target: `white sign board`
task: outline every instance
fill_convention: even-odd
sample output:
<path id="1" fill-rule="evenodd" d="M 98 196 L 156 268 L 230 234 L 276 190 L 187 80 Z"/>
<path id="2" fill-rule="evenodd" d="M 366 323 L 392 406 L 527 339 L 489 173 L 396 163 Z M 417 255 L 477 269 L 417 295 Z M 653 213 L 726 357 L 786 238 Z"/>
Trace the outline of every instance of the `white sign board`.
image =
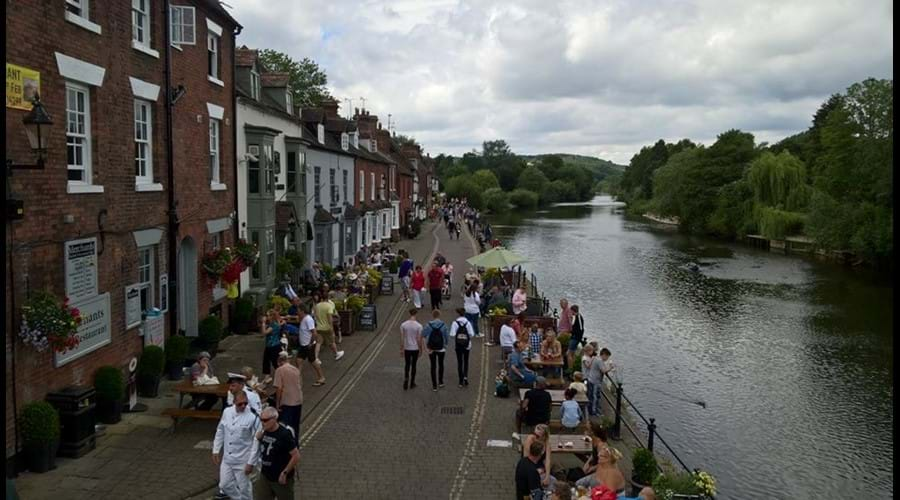
<path id="1" fill-rule="evenodd" d="M 98 295 L 97 244 L 96 237 L 65 242 L 65 277 L 66 293 L 72 303 L 76 303 L 86 299 L 94 297 Z"/>
<path id="2" fill-rule="evenodd" d="M 72 306 L 79 308 L 82 319 L 77 331 L 77 335 L 81 340 L 77 347 L 62 354 L 54 354 L 54 367 L 59 367 L 67 363 L 107 345 L 111 342 L 110 311 L 110 296 L 108 292 Z"/>
<path id="3" fill-rule="evenodd" d="M 125 286 L 125 312 L 126 330 L 141 325 L 141 304 L 140 289 L 138 285 Z"/>
<path id="4" fill-rule="evenodd" d="M 164 349 L 164 341 L 165 331 L 164 326 L 165 316 L 161 314 L 153 315 L 153 317 L 149 313 L 143 324 L 144 334 L 144 346 L 154 345 Z"/>

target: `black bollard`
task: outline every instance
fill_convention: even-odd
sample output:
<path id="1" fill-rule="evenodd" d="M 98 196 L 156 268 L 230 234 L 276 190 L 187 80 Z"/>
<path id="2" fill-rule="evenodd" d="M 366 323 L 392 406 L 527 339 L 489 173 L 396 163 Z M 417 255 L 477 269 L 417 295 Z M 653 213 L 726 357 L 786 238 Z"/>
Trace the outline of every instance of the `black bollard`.
<path id="1" fill-rule="evenodd" d="M 621 408 L 623 392 L 621 383 L 618 383 L 616 387 L 616 397 L 615 420 L 613 428 L 613 432 L 611 437 L 616 440 L 621 440 Z"/>
<path id="2" fill-rule="evenodd" d="M 655 424 L 655 418 L 649 418 L 650 422 L 648 426 L 648 433 L 649 433 L 647 449 L 652 452 L 653 451 L 654 437 L 656 425 Z"/>

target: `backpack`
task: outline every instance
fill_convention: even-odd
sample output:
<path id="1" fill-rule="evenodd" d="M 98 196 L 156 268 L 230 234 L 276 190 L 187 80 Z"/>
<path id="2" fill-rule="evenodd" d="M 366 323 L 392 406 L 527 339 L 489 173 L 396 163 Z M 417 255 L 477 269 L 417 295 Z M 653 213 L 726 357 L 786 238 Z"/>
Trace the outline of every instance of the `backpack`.
<path id="1" fill-rule="evenodd" d="M 455 336 L 457 349 L 468 349 L 470 338 L 467 327 L 468 323 L 467 322 L 455 321 L 458 328 L 457 332 Z"/>
<path id="2" fill-rule="evenodd" d="M 510 396 L 510 389 L 508 384 L 504 381 L 497 384 L 495 390 L 495 394 L 497 397 L 506 398 Z"/>
<path id="3" fill-rule="evenodd" d="M 427 326 L 431 329 L 428 335 L 427 340 L 427 348 L 432 351 L 438 351 L 444 348 L 444 342 L 443 335 L 440 328 L 436 328 L 429 323 Z"/>

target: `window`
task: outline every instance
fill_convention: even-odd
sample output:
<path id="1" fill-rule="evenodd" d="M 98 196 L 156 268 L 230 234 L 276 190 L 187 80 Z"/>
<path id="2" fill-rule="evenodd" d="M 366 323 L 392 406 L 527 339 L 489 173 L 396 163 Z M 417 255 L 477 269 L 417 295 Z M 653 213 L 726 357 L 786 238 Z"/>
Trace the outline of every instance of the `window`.
<path id="1" fill-rule="evenodd" d="M 346 151 L 349 147 L 349 138 L 347 134 L 342 132 L 341 137 L 341 148 Z"/>
<path id="2" fill-rule="evenodd" d="M 377 150 L 377 142 L 375 139 L 371 139 L 369 142 L 369 148 L 370 152 L 376 152 Z"/>
<path id="3" fill-rule="evenodd" d="M 292 193 L 296 191 L 297 185 L 297 181 L 296 176 L 297 172 L 296 159 L 296 152 L 292 152 L 288 151 L 287 154 L 287 165 L 286 167 L 287 171 L 286 175 L 287 179 L 286 186 L 287 184 L 287 192 Z"/>
<path id="4" fill-rule="evenodd" d="M 259 145 L 248 145 L 248 193 L 258 194 L 260 191 L 259 187 L 260 185 L 260 174 L 259 151 Z"/>
<path id="5" fill-rule="evenodd" d="M 375 175 L 374 173 L 370 173 L 370 201 L 374 201 L 375 199 Z"/>
<path id="6" fill-rule="evenodd" d="M 379 197 L 380 200 L 384 200 L 386 199 L 385 194 L 385 185 L 386 181 L 385 180 L 385 176 L 382 174 L 380 178 Z"/>
<path id="7" fill-rule="evenodd" d="M 286 99 L 286 103 L 287 113 L 292 115 L 293 113 L 293 102 L 292 93 L 290 88 L 288 88 L 285 95 Z"/>
<path id="8" fill-rule="evenodd" d="M 140 293 L 141 307 L 141 311 L 146 311 L 155 306 L 154 297 L 154 282 L 155 246 L 138 247 L 138 284 Z"/>
<path id="9" fill-rule="evenodd" d="M 135 131 L 135 171 L 136 183 L 153 183 L 152 155 L 152 121 L 151 106 L 149 102 L 135 99 L 134 104 L 135 119 L 134 117 Z"/>
<path id="10" fill-rule="evenodd" d="M 317 139 L 320 144 L 324 144 L 325 142 L 325 132 L 324 125 L 320 123 L 320 124 L 317 125 Z"/>
<path id="11" fill-rule="evenodd" d="M 257 259 L 257 262 L 252 266 L 251 271 L 251 279 L 257 280 L 261 279 L 260 272 L 260 259 Z M 257 249 L 261 249 L 260 240 L 260 234 L 258 230 L 253 230 L 250 232 L 251 236 L 251 242 L 256 245 Z"/>
<path id="12" fill-rule="evenodd" d="M 337 205 L 338 201 L 338 195 L 336 181 L 336 172 L 333 168 L 329 170 L 330 193 L 330 200 L 331 206 Z"/>
<path id="13" fill-rule="evenodd" d="M 149 15 L 150 11 L 149 4 L 150 0 L 132 0 L 132 37 L 133 41 L 146 47 L 150 47 L 150 20 Z"/>
<path id="14" fill-rule="evenodd" d="M 213 78 L 219 79 L 219 36 L 209 32 L 208 37 L 208 75 Z"/>
<path id="15" fill-rule="evenodd" d="M 348 197 L 348 184 L 349 184 L 348 180 L 349 174 L 347 170 L 344 170 L 342 175 L 343 179 L 343 183 L 342 187 L 343 191 L 343 198 L 345 202 L 348 202 L 349 198 Z"/>
<path id="16" fill-rule="evenodd" d="M 264 193 L 273 193 L 274 180 L 273 145 L 264 145 L 265 177 L 265 182 Z"/>
<path id="17" fill-rule="evenodd" d="M 209 157 L 210 175 L 211 183 L 220 183 L 220 159 L 219 148 L 220 126 L 220 120 L 210 118 L 209 123 Z"/>
<path id="18" fill-rule="evenodd" d="M 177 45 L 196 45 L 195 13 L 195 8 L 187 6 L 176 6 L 170 6 L 170 25 L 171 43 Z"/>
<path id="19" fill-rule="evenodd" d="M 273 229 L 266 230 L 266 270 L 267 276 L 273 276 L 275 273 L 275 238 Z"/>
<path id="20" fill-rule="evenodd" d="M 211 238 L 211 250 L 217 250 L 222 248 L 223 232 L 215 232 L 217 233 L 212 233 Z"/>
<path id="21" fill-rule="evenodd" d="M 260 100 L 260 90 L 261 86 L 260 79 L 260 75 L 257 71 L 255 65 L 251 69 L 250 75 L 251 75 L 250 81 L 251 89 L 251 97 L 256 100 Z"/>
<path id="22" fill-rule="evenodd" d="M 361 171 L 359 173 L 359 202 L 362 203 L 365 201 L 365 173 Z"/>
<path id="23" fill-rule="evenodd" d="M 317 166 L 318 167 L 314 167 L 314 198 L 316 206 L 321 206 L 321 193 L 320 195 L 321 187 L 321 168 Z"/>
<path id="24" fill-rule="evenodd" d="M 66 11 L 82 18 L 87 19 L 88 17 L 88 0 L 66 0 Z"/>
<path id="25" fill-rule="evenodd" d="M 306 181 L 307 181 L 306 172 L 305 154 L 301 152 L 299 155 L 299 160 L 298 169 L 300 194 L 305 194 L 307 186 Z"/>
<path id="26" fill-rule="evenodd" d="M 67 155 L 68 182 L 91 184 L 91 141 L 89 99 L 89 88 L 73 83 L 66 83 L 66 90 Z"/>

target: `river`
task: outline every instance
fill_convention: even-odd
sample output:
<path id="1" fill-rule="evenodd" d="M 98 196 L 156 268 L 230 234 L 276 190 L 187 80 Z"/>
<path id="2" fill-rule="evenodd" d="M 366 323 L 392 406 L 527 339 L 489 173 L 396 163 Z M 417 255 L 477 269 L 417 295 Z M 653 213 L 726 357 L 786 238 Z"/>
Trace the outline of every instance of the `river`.
<path id="1" fill-rule="evenodd" d="M 555 308 L 562 296 L 582 308 L 588 337 L 611 349 L 625 392 L 645 416 L 656 418 L 659 433 L 689 466 L 709 470 L 718 480 L 721 499 L 893 498 L 893 285 L 868 273 L 806 258 L 780 255 L 740 245 L 679 234 L 670 227 L 621 215 L 620 205 L 600 195 L 587 204 L 556 206 L 544 211 L 492 217 L 494 233 L 509 248 L 531 260 L 525 266 Z M 700 263 L 698 273 L 688 268 L 691 262 Z"/>

